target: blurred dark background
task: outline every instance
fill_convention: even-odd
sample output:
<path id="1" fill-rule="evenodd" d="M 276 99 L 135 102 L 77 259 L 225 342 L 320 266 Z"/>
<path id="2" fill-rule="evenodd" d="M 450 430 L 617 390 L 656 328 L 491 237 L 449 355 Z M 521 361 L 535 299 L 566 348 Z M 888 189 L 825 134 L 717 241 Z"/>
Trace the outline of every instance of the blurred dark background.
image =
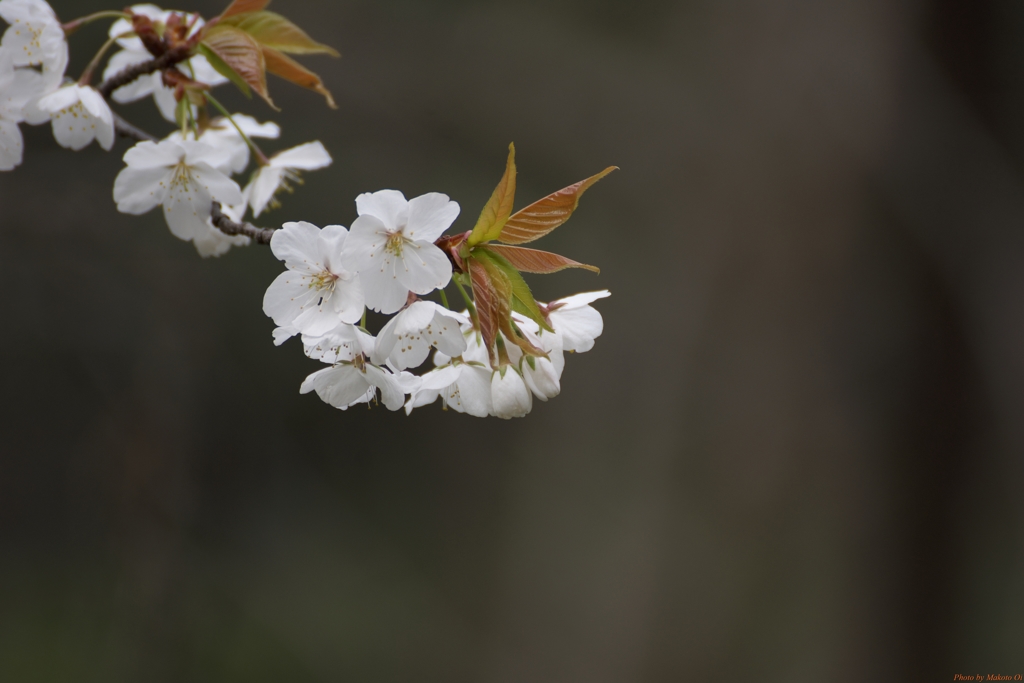
<path id="1" fill-rule="evenodd" d="M 233 108 L 282 123 L 284 136 L 270 151 L 320 138 L 336 159 L 260 222 L 352 223 L 357 193 L 385 188 L 447 192 L 464 207 L 455 229 L 467 230 L 500 176 L 508 142 L 518 145 L 519 206 L 614 163 L 622 169 L 589 191 L 573 221 L 538 245 L 602 267 L 601 276 L 573 271 L 530 280 L 541 300 L 603 287 L 606 329 L 593 352 L 568 358 L 561 396 L 519 421 L 479 420 L 431 407 L 407 417 L 383 409 L 336 411 L 297 387 L 318 366 L 293 343 L 275 349 L 260 301 L 281 266 L 264 247 L 250 247 L 207 261 L 169 234 L 159 210 L 140 218 L 118 214 L 109 195 L 128 143 L 74 154 L 55 145 L 48 127 L 25 127 L 26 162 L 0 178 L 0 298 L 5 315 L 0 436 L 0 681 L 582 681 L 939 681 L 960 674 L 1024 672 L 1024 4 L 1013 0 L 533 1 L 279 1 L 272 5 L 344 55 L 301 60 L 322 74 L 340 107 L 275 78 L 269 84 L 282 113 L 220 89 Z M 77 76 L 105 36 L 105 22 L 73 36 L 70 74 Z M 148 100 L 119 109 L 131 121 L 162 135 L 169 131 Z M 112 6 L 99 0 L 54 1 L 63 20 Z M 199 0 L 182 8 L 215 15 L 222 3 Z"/>

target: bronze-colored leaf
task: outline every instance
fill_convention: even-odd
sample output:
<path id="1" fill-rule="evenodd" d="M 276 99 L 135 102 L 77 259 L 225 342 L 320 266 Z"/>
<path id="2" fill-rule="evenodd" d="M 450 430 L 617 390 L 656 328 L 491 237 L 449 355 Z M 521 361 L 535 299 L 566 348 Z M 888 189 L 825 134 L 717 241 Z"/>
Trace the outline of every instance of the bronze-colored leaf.
<path id="1" fill-rule="evenodd" d="M 496 365 L 495 342 L 497 336 L 500 316 L 499 312 L 501 295 L 496 291 L 487 270 L 482 263 L 473 259 L 467 259 L 466 264 L 469 269 L 473 292 L 473 297 L 477 315 L 477 323 L 492 366 Z"/>
<path id="2" fill-rule="evenodd" d="M 581 196 L 588 188 L 617 168 L 612 166 L 591 177 L 562 189 L 518 211 L 508 219 L 497 239 L 508 244 L 521 244 L 535 240 L 547 234 L 567 221 L 577 207 Z"/>
<path id="3" fill-rule="evenodd" d="M 214 69 L 216 71 L 223 76 L 229 79 L 246 97 L 251 98 L 251 90 L 248 85 L 237 72 L 225 63 L 220 57 L 204 44 L 200 43 L 198 46 L 199 53 L 203 55 Z"/>
<path id="4" fill-rule="evenodd" d="M 580 268 L 589 270 L 596 273 L 600 273 L 600 269 L 594 266 L 581 263 L 560 255 L 545 251 L 521 247 L 496 244 L 492 243 L 480 248 L 492 251 L 504 257 L 519 271 L 536 274 L 549 274 L 569 268 Z"/>
<path id="5" fill-rule="evenodd" d="M 481 213 L 475 226 L 468 240 L 468 245 L 471 247 L 481 243 L 490 241 L 498 237 L 512 212 L 516 185 L 515 149 L 514 144 L 510 144 L 506 167 L 504 174 Z"/>
<path id="6" fill-rule="evenodd" d="M 492 276 L 492 282 L 499 279 L 495 272 L 499 273 L 502 280 L 507 281 L 509 285 L 509 300 L 512 310 L 531 319 L 543 328 L 552 331 L 544 317 L 529 287 L 518 270 L 506 259 L 486 246 L 473 251 L 474 257 L 483 262 Z"/>
<path id="7" fill-rule="evenodd" d="M 204 33 L 202 43 L 230 68 L 255 92 L 276 109 L 267 91 L 265 70 L 266 66 L 263 51 L 253 38 L 236 27 L 224 24 L 217 24 Z"/>
<path id="8" fill-rule="evenodd" d="M 337 107 L 330 92 L 325 88 L 319 76 L 310 71 L 294 60 L 278 51 L 265 46 L 262 49 L 267 70 L 274 74 L 300 86 L 317 92 L 325 97 L 329 107 L 336 109 Z"/>
<path id="9" fill-rule="evenodd" d="M 223 19 L 240 14 L 259 11 L 263 10 L 270 2 L 270 0 L 234 0 L 222 14 L 218 17 Z"/>
<path id="10" fill-rule="evenodd" d="M 295 54 L 329 54 L 336 57 L 341 55 L 329 46 L 317 42 L 296 25 L 281 15 L 266 10 L 235 15 L 222 21 L 244 31 L 254 38 L 260 45 L 274 49 L 280 52 Z"/>

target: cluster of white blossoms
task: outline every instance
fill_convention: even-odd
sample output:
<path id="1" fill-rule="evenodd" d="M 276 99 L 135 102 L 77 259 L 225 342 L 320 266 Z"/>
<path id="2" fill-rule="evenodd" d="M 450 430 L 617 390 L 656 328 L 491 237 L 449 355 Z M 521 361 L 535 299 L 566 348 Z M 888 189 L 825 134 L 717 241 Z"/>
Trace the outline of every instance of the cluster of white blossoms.
<path id="1" fill-rule="evenodd" d="M 19 125 L 51 123 L 56 143 L 78 152 L 95 140 L 104 151 L 113 149 L 117 135 L 134 139 L 112 188 L 118 211 L 139 216 L 161 206 L 170 233 L 193 244 L 202 257 L 222 255 L 233 246 L 266 243 L 287 268 L 267 289 L 262 308 L 277 326 L 272 335 L 277 346 L 298 335 L 307 356 L 328 366 L 308 376 L 299 389 L 343 410 L 355 404 L 381 402 L 390 410 L 417 408 L 440 400 L 446 408 L 476 416 L 519 417 L 560 392 L 565 353 L 590 351 L 603 328 L 602 317 L 590 304 L 608 294 L 607 290 L 580 294 L 546 304 L 535 301 L 520 273 L 551 273 L 567 268 L 597 269 L 555 254 L 519 246 L 547 234 L 570 218 L 583 192 L 612 169 L 558 191 L 513 214 L 515 183 L 514 147 L 510 149 L 505 175 L 470 232 L 445 235 L 461 211 L 446 194 L 430 193 L 409 200 L 395 189 L 361 194 L 356 199 L 357 217 L 349 229 L 336 224 L 322 229 L 305 222 L 288 222 L 275 231 L 246 223 L 279 206 L 278 197 L 300 181 L 300 172 L 327 168 L 333 160 L 319 140 L 268 155 L 254 142 L 279 139 L 281 127 L 240 113 L 231 114 L 213 97 L 212 89 L 229 82 L 272 103 L 265 84 L 267 71 L 322 94 L 332 108 L 335 103 L 318 77 L 287 54 L 338 53 L 316 42 L 284 17 L 264 10 L 270 0 L 233 0 L 220 15 L 208 21 L 195 14 L 143 4 L 120 11 L 98 12 L 62 25 L 45 0 L 0 0 L 0 16 L 8 25 L 0 42 L 0 170 L 10 171 L 22 163 L 24 145 Z M 110 18 L 109 38 L 77 81 L 66 79 L 69 35 L 93 22 Z M 139 130 L 114 113 L 110 106 L 150 98 L 174 130 L 161 138 Z M 367 311 L 392 316 L 374 336 L 367 328 Z M 110 48 L 121 48 L 107 60 L 101 85 L 93 87 L 92 78 Z M 464 304 L 450 309 L 444 288 L 454 283 Z M 423 298 L 436 292 L 440 302 Z"/>
<path id="2" fill-rule="evenodd" d="M 271 250 L 287 267 L 268 288 L 264 298 L 264 311 L 278 326 L 273 335 L 277 345 L 299 334 L 307 356 L 331 365 L 310 375 L 302 384 L 301 393 L 315 392 L 327 403 L 342 410 L 377 398 L 392 411 L 404 406 L 407 412 L 440 399 L 446 407 L 475 416 L 521 417 L 532 409 L 533 396 L 544 401 L 559 394 L 565 352 L 588 352 L 603 329 L 602 317 L 589 303 L 610 295 L 607 291 L 580 294 L 544 305 L 549 331 L 515 312 L 511 319 L 542 355 L 526 355 L 504 335 L 499 343 L 508 349 L 507 361 L 494 368 L 468 310 L 458 312 L 419 297 L 445 288 L 452 280 L 452 262 L 435 243 L 459 215 L 459 205 L 444 194 L 433 193 L 407 200 L 399 191 L 385 190 L 356 197 L 357 218 L 349 230 L 336 224 L 321 229 L 307 222 L 287 223 L 271 237 Z M 366 309 L 394 315 L 374 337 L 360 324 Z M 433 349 L 435 367 L 418 377 L 408 371 L 424 364 Z"/>

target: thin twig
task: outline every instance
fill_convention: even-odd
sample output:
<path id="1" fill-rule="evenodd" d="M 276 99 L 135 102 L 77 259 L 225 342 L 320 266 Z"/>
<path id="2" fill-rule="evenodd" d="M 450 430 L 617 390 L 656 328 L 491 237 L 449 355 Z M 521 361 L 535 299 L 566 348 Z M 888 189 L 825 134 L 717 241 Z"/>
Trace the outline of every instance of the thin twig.
<path id="1" fill-rule="evenodd" d="M 211 214 L 212 224 L 222 232 L 228 235 L 246 235 L 259 244 L 269 244 L 272 237 L 276 230 L 268 228 L 259 228 L 247 222 L 238 223 L 223 214 L 220 203 L 215 201 L 212 205 Z"/>
<path id="2" fill-rule="evenodd" d="M 121 136 L 134 139 L 138 141 L 148 141 L 157 142 L 160 140 L 151 134 L 140 129 L 128 122 L 115 112 L 111 111 L 114 121 L 116 132 Z"/>
<path id="3" fill-rule="evenodd" d="M 109 98 L 112 93 L 119 88 L 132 82 L 142 76 L 159 71 L 186 60 L 189 56 L 189 48 L 183 45 L 178 47 L 172 48 L 160 56 L 128 67 L 122 71 L 103 82 L 98 89 L 103 98 Z"/>

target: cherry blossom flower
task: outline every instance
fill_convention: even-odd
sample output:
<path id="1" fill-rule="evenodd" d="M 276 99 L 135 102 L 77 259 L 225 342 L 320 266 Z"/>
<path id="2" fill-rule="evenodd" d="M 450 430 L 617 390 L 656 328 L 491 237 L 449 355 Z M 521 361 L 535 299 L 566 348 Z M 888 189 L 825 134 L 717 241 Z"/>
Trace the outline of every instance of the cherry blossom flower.
<path id="1" fill-rule="evenodd" d="M 409 291 L 422 295 L 446 286 L 450 282 L 452 269 L 448 257 L 433 243 L 458 217 L 459 205 L 444 194 L 430 193 L 407 201 L 402 193 L 394 190 L 383 190 L 375 193 L 364 193 L 356 198 L 358 217 L 353 224 L 347 252 L 349 267 L 359 272 L 364 282 L 368 307 L 386 314 L 397 312 L 405 303 Z"/>
<path id="2" fill-rule="evenodd" d="M 247 187 L 254 217 L 258 217 L 270 204 L 273 209 L 276 205 L 274 198 L 279 191 L 291 191 L 290 182 L 301 183 L 299 170 L 314 170 L 326 167 L 332 163 L 330 155 L 319 140 L 277 153 L 269 159 L 269 163 L 260 167 Z"/>
<path id="3" fill-rule="evenodd" d="M 123 157 L 127 167 L 120 172 L 114 183 L 114 197 L 120 212 L 140 215 L 162 204 L 166 221 L 172 233 L 180 239 L 187 241 L 208 236 L 210 227 L 208 221 L 214 199 L 225 205 L 233 206 L 242 203 L 242 194 L 236 183 L 216 169 L 226 162 L 227 152 L 196 141 L 165 140 L 158 143 L 142 142 L 129 149 Z"/>
<path id="4" fill-rule="evenodd" d="M 491 368 L 454 360 L 454 362 L 432 370 L 422 375 L 420 387 L 412 393 L 405 406 L 406 413 L 410 415 L 413 409 L 434 403 L 440 396 L 445 409 L 450 409 L 478 417 L 487 417 L 492 413 L 491 390 Z"/>
<path id="5" fill-rule="evenodd" d="M 61 146 L 77 151 L 86 147 L 95 139 L 103 149 L 110 151 L 114 142 L 115 132 L 112 112 L 103 97 L 92 87 L 73 84 L 63 87 L 41 98 L 38 103 L 40 109 L 50 114 L 54 137 Z"/>
<path id="6" fill-rule="evenodd" d="M 535 397 L 543 401 L 558 395 L 560 391 L 560 380 L 564 367 L 563 339 L 559 333 L 542 333 L 536 322 L 517 313 L 513 312 L 512 316 L 513 320 L 525 337 L 536 347 L 547 353 L 547 357 L 526 355 L 516 346 L 505 341 L 510 360 L 517 365 L 527 385 L 533 393 Z"/>
<path id="7" fill-rule="evenodd" d="M 549 322 L 555 333 L 561 336 L 564 351 L 575 352 L 586 352 L 593 348 L 596 339 L 603 332 L 603 320 L 601 314 L 588 304 L 611 295 L 607 289 L 593 292 L 585 292 L 551 302 L 546 307 Z"/>
<path id="8" fill-rule="evenodd" d="M 0 89 L 0 97 L 9 114 L 15 110 L 20 110 L 20 119 L 35 126 L 50 120 L 50 114 L 37 106 L 39 99 L 55 91 L 61 84 L 68 61 L 68 49 L 63 30 L 52 10 L 46 3 L 39 0 L 0 0 L 0 16 L 11 25 L 6 31 L 0 44 L 0 51 L 7 53 L 15 69 L 13 80 Z"/>
<path id="9" fill-rule="evenodd" d="M 280 127 L 274 122 L 259 123 L 255 118 L 244 114 L 234 114 L 232 118 L 238 127 L 237 129 L 228 118 L 221 117 L 213 120 L 210 125 L 202 134 L 199 140 L 204 143 L 217 148 L 223 148 L 229 152 L 226 163 L 217 169 L 226 174 L 239 174 L 248 167 L 250 159 L 250 148 L 239 132 L 239 128 L 249 138 L 276 139 L 280 134 Z M 180 131 L 176 131 L 167 137 L 174 140 L 197 139 L 191 130 L 184 137 Z"/>
<path id="10" fill-rule="evenodd" d="M 372 351 L 374 340 L 369 335 L 358 334 L 359 344 L 345 348 L 351 351 L 351 358 L 340 359 L 332 366 L 309 375 L 300 387 L 300 393 L 304 394 L 315 390 L 322 400 L 337 408 L 344 410 L 354 405 L 367 402 L 376 396 L 378 389 L 382 401 L 389 410 L 398 410 L 403 406 L 406 393 L 414 392 L 419 386 L 421 379 L 407 372 L 394 373 L 371 363 L 367 355 Z"/>
<path id="11" fill-rule="evenodd" d="M 170 122 L 174 122 L 177 104 L 173 89 L 165 85 L 160 71 L 145 75 L 113 92 L 112 99 L 119 103 L 130 103 L 152 95 L 161 115 Z M 119 19 L 110 26 L 109 34 L 124 49 L 111 57 L 103 74 L 105 80 L 136 64 L 153 59 L 153 55 L 149 53 L 140 39 L 132 33 L 132 23 L 125 19 Z M 176 66 L 177 70 L 192 79 L 213 86 L 227 83 L 228 79 L 217 72 L 202 55 L 196 55 Z M 135 14 L 145 15 L 158 25 L 165 23 L 174 12 L 164 10 L 152 4 L 143 4 L 130 7 Z M 186 21 L 191 22 L 195 19 L 191 34 L 198 32 L 204 24 L 203 20 L 186 13 Z"/>
<path id="12" fill-rule="evenodd" d="M 351 360 L 357 355 L 364 353 L 371 354 L 375 344 L 375 338 L 353 324 L 340 323 L 324 334 L 318 335 L 302 334 L 301 338 L 307 357 L 331 364 Z M 299 334 L 298 330 L 292 327 L 285 327 L 276 329 L 285 330 L 292 334 Z"/>
<path id="13" fill-rule="evenodd" d="M 397 369 L 416 368 L 425 361 L 432 346 L 448 356 L 457 356 L 467 349 L 460 326 L 462 322 L 458 315 L 433 302 L 420 300 L 413 303 L 390 320 L 378 335 L 374 359 L 379 362 L 390 361 Z"/>
<path id="14" fill-rule="evenodd" d="M 59 64 L 67 61 L 67 46 L 63 29 L 51 7 L 41 0 L 0 0 L 0 16 L 10 25 L 0 41 L 0 46 L 10 50 L 15 65 L 21 67 L 29 66 L 36 67 Z"/>
<path id="15" fill-rule="evenodd" d="M 265 293 L 263 310 L 277 325 L 292 328 L 309 335 L 322 335 L 336 327 L 340 322 L 351 323 L 358 322 L 364 311 L 364 298 L 359 276 L 343 267 L 343 250 L 350 233 L 342 226 L 328 226 L 322 230 L 308 222 L 288 222 L 272 236 L 271 248 L 275 256 L 284 262 L 288 269 L 277 277 Z"/>
<path id="16" fill-rule="evenodd" d="M 503 419 L 510 419 L 514 417 L 523 417 L 532 410 L 532 394 L 518 369 L 511 365 L 506 365 L 498 370 L 493 371 L 491 379 L 492 414 Z"/>

